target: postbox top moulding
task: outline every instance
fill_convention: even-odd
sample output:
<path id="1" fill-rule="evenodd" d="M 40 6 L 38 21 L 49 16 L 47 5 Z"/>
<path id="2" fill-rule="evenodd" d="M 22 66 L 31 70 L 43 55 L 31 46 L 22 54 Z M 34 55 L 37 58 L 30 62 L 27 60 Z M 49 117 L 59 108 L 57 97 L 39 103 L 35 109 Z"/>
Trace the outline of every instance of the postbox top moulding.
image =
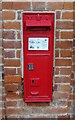
<path id="1" fill-rule="evenodd" d="M 33 13 L 23 13 L 23 20 L 26 24 L 26 26 L 29 26 L 27 27 L 31 26 L 35 27 L 33 26 L 51 26 L 51 21 L 52 23 L 51 19 L 53 15 L 54 17 L 54 13 L 48 13 L 50 12 L 46 13 L 42 13 L 34 12 L 36 13 L 31 12 Z"/>

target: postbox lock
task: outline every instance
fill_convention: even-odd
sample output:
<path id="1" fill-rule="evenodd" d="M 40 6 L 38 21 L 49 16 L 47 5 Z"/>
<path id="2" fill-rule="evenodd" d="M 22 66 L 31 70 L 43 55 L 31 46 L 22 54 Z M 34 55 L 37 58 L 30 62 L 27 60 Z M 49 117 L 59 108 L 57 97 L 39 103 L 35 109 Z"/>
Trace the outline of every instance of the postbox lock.
<path id="1" fill-rule="evenodd" d="M 32 64 L 28 64 L 28 70 L 33 70 L 34 69 L 34 65 Z"/>

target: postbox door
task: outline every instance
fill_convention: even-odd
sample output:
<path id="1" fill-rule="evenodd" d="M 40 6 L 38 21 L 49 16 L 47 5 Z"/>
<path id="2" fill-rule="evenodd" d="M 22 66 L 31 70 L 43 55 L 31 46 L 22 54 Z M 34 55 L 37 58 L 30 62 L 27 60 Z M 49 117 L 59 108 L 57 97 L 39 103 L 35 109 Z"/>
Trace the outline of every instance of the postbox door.
<path id="1" fill-rule="evenodd" d="M 49 70 L 50 66 L 49 61 L 49 56 L 47 55 L 28 55 L 27 58 L 27 64 L 26 62 L 27 66 L 27 70 L 26 74 L 27 78 L 27 85 L 26 85 L 29 90 L 27 92 L 28 97 L 33 97 L 31 98 L 38 97 L 38 98 L 44 96 L 47 98 L 49 97 L 50 92 L 49 85 L 50 87 L 49 83 L 50 84 L 49 78 L 50 80 L 50 68 Z"/>

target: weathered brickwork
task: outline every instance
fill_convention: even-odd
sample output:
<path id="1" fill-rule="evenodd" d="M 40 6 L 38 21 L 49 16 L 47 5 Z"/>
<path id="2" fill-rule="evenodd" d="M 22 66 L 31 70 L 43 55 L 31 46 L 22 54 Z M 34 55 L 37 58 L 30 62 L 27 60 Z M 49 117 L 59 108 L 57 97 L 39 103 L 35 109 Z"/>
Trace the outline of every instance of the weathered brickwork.
<path id="1" fill-rule="evenodd" d="M 75 94 L 72 93 L 75 91 L 74 84 L 75 86 L 74 78 L 75 80 L 75 73 L 74 75 L 75 69 L 75 40 L 73 41 L 74 34 L 73 33 L 74 23 L 73 25 L 74 13 L 74 3 L 72 2 L 48 2 L 44 1 L 46 2 L 3 2 L 2 5 L 3 11 L 2 9 L 3 19 L 3 46 L 4 50 L 3 54 L 4 58 L 3 63 L 4 61 L 4 81 L 3 83 L 5 87 L 6 98 L 5 99 L 5 117 L 8 118 L 59 118 L 57 119 L 64 118 L 71 118 L 74 116 L 73 111 L 74 104 L 73 99 L 75 98 Z M 55 47 L 54 68 L 53 87 L 53 101 L 50 103 L 25 103 L 23 99 L 23 83 L 21 67 L 22 63 L 21 58 L 21 52 L 22 32 L 22 13 L 28 11 L 44 11 L 48 12 L 53 11 L 55 12 L 56 19 L 54 20 L 56 21 L 55 28 Z"/>
<path id="2" fill-rule="evenodd" d="M 5 109 L 4 105 L 5 99 L 5 94 L 4 96 L 5 92 L 5 89 L 3 83 L 4 80 L 2 79 L 3 73 L 3 63 L 2 58 L 3 60 L 3 54 L 1 53 L 3 53 L 2 40 L 2 2 L 0 0 L 0 118 L 1 120 L 3 115 L 4 117 L 5 113 Z M 3 87 L 2 88 L 2 86 L 3 86 Z"/>

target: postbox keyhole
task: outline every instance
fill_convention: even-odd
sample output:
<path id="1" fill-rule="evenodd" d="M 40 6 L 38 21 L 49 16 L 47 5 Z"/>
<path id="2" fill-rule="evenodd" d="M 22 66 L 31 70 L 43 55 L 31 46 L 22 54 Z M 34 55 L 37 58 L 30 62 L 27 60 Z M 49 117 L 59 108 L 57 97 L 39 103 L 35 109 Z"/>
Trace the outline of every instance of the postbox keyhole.
<path id="1" fill-rule="evenodd" d="M 32 83 L 34 83 L 34 80 L 32 80 Z"/>

